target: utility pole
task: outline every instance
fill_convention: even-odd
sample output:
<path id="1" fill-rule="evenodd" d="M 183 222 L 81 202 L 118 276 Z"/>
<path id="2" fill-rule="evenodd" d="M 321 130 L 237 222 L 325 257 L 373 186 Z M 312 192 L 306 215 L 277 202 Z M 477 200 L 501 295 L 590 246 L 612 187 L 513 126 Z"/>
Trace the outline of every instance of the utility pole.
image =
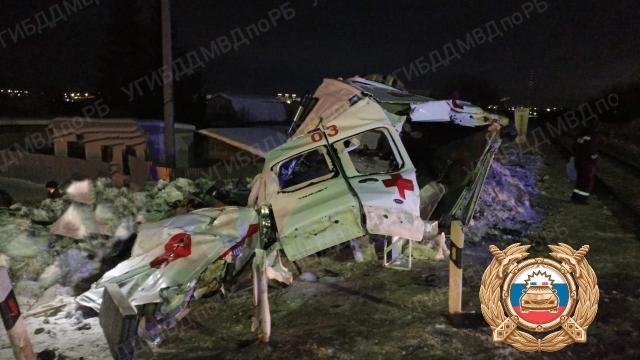
<path id="1" fill-rule="evenodd" d="M 172 64 L 172 41 L 171 18 L 171 7 L 170 0 L 161 0 L 161 5 L 162 27 L 163 79 L 164 119 L 164 136 L 165 158 L 165 165 L 171 168 L 175 167 L 175 139 L 174 118 L 175 114 L 174 105 L 173 73 Z"/>

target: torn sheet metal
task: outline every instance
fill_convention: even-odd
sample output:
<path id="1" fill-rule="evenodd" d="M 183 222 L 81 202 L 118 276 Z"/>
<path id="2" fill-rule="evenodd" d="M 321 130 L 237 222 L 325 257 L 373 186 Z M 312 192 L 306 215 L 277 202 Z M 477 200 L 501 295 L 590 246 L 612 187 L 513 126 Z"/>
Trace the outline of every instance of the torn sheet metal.
<path id="1" fill-rule="evenodd" d="M 255 249 L 255 255 L 252 266 L 265 269 L 265 273 L 268 279 L 272 280 L 276 280 L 284 284 L 291 285 L 293 282 L 293 274 L 283 265 L 280 253 L 281 247 L 278 243 L 267 250 Z"/>
<path id="2" fill-rule="evenodd" d="M 352 104 L 351 102 L 354 97 L 362 97 L 362 91 L 341 80 L 333 79 L 324 79 L 322 84 L 318 88 L 313 96 L 317 99 L 317 103 L 306 117 L 295 133 L 294 137 L 309 133 L 309 132 L 318 128 L 326 121 L 330 121 L 349 109 Z"/>
<path id="3" fill-rule="evenodd" d="M 411 105 L 411 112 L 410 116 L 412 121 L 419 122 L 442 123 L 450 122 L 460 126 L 471 127 L 487 126 L 497 122 L 504 126 L 508 125 L 508 120 L 506 117 L 486 112 L 481 108 L 470 103 L 456 100 L 442 100 L 440 101 L 430 101 Z"/>
<path id="4" fill-rule="evenodd" d="M 256 208 L 254 207 L 269 205 L 273 196 L 278 192 L 278 180 L 275 174 L 271 171 L 263 171 L 263 172 L 255 176 L 250 185 L 251 189 L 246 206 Z"/>
<path id="5" fill-rule="evenodd" d="M 367 230 L 370 234 L 387 235 L 393 234 L 401 238 L 416 241 L 421 241 L 424 230 L 424 224 L 422 220 L 411 213 L 387 207 L 382 207 L 366 206 L 364 208 L 367 220 Z"/>
<path id="6" fill-rule="evenodd" d="M 415 104 L 433 101 L 433 99 L 426 97 L 409 93 L 384 84 L 358 77 L 354 77 L 347 80 L 349 84 L 359 89 L 380 103 L 397 104 Z"/>
<path id="7" fill-rule="evenodd" d="M 130 258 L 108 272 L 88 291 L 76 299 L 81 304 L 99 310 L 104 283 L 117 283 L 133 306 L 144 304 L 162 302 L 164 290 L 176 287 L 186 291 L 183 287 L 196 280 L 207 267 L 215 261 L 227 257 L 235 258 L 243 252 L 244 241 L 251 241 L 258 236 L 258 215 L 253 209 L 236 207 L 204 209 L 158 222 L 142 225 Z"/>
<path id="8" fill-rule="evenodd" d="M 461 220 L 464 225 L 469 224 L 474 214 L 476 205 L 495 155 L 500 147 L 501 141 L 496 135 L 494 138 L 490 139 L 488 145 L 478 163 L 474 171 L 474 181 L 468 186 L 464 190 L 462 194 L 452 209 L 451 213 L 455 219 Z"/>

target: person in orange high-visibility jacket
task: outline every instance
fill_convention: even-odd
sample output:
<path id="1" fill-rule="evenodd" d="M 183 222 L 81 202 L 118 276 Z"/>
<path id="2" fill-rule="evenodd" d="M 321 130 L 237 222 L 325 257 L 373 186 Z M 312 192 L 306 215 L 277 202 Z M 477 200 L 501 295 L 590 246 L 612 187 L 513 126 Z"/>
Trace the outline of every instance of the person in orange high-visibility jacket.
<path id="1" fill-rule="evenodd" d="M 571 199 L 573 202 L 586 204 L 595 186 L 598 159 L 599 155 L 599 151 L 604 141 L 602 137 L 598 132 L 596 123 L 590 123 L 580 134 L 573 146 L 573 152 L 575 159 L 575 165 L 577 173 L 577 178 L 575 187 L 573 191 Z"/>

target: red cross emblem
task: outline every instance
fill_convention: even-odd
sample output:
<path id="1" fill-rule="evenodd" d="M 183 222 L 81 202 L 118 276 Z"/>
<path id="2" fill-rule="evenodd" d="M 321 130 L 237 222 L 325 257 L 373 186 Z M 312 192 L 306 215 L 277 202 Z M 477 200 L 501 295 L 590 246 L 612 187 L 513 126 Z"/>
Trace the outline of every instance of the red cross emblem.
<path id="1" fill-rule="evenodd" d="M 164 246 L 165 252 L 151 261 L 149 265 L 153 268 L 159 268 L 166 264 L 166 265 L 180 258 L 191 256 L 191 236 L 187 233 L 179 233 L 171 237 Z"/>
<path id="2" fill-rule="evenodd" d="M 398 193 L 402 199 L 406 199 L 405 195 L 405 191 L 414 191 L 414 185 L 412 180 L 403 178 L 401 174 L 395 174 L 391 176 L 391 178 L 383 181 L 383 183 L 386 188 L 393 187 L 397 187 Z"/>

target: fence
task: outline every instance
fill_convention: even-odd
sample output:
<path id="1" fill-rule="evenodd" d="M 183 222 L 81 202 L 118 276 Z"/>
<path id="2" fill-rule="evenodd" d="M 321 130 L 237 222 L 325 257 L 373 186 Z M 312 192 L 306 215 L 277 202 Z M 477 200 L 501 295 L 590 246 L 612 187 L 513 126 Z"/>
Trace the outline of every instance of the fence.
<path id="1" fill-rule="evenodd" d="M 28 180 L 37 183 L 43 184 L 50 180 L 55 180 L 61 182 L 73 179 L 89 178 L 94 179 L 100 177 L 112 178 L 117 181 L 124 176 L 113 169 L 111 164 L 101 161 L 80 159 L 50 155 L 27 153 L 20 153 L 7 150 L 2 150 L 0 156 L 16 160 L 11 162 L 0 163 L 0 176 Z M 128 181 L 133 184 L 143 185 L 149 178 L 149 171 L 150 163 L 130 157 L 129 162 L 131 174 Z"/>
<path id="2" fill-rule="evenodd" d="M 21 153 L 5 150 L 3 150 L 3 155 L 13 159 L 17 159 L 17 161 L 6 164 L 6 168 L 0 166 L 0 176 L 23 179 L 38 183 L 45 183 L 50 180 L 66 180 L 81 177 L 95 178 L 100 177 L 111 177 L 110 164 L 97 161 L 90 161 L 79 159 L 39 154 Z"/>

